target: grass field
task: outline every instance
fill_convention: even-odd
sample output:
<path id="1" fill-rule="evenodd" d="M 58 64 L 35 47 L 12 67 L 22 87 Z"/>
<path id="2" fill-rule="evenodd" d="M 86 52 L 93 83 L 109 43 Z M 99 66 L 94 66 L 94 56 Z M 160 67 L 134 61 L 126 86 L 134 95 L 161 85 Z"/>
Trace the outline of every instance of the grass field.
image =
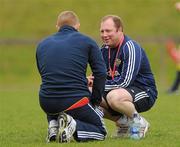
<path id="1" fill-rule="evenodd" d="M 44 114 L 40 108 L 38 100 L 38 92 L 40 81 L 39 75 L 38 75 L 35 62 L 35 45 L 18 45 L 14 46 L 6 45 L 0 45 L 0 56 L 1 54 L 0 63 L 0 146 L 7 147 L 11 146 L 15 147 L 26 146 L 39 146 L 46 146 L 45 140 L 47 127 L 46 119 Z M 172 79 L 174 73 L 171 69 L 168 73 L 160 74 L 168 69 L 161 67 L 161 63 L 166 64 L 167 61 L 161 61 L 159 58 L 157 61 L 157 54 L 160 55 L 160 53 L 157 49 L 156 54 L 150 54 L 150 50 L 147 50 L 148 55 L 150 55 L 150 60 L 157 62 L 152 66 L 156 76 L 159 92 L 159 97 L 153 109 L 143 114 L 151 124 L 150 130 L 146 138 L 140 141 L 134 141 L 127 139 L 115 139 L 111 138 L 115 128 L 112 122 L 106 120 L 106 123 L 109 134 L 106 140 L 102 142 L 80 143 L 71 143 L 67 146 L 108 146 L 139 146 L 137 147 L 153 146 L 157 145 L 162 147 L 167 146 L 180 146 L 180 124 L 179 126 L 180 118 L 179 116 L 180 112 L 180 107 L 177 106 L 180 104 L 180 96 L 175 94 L 173 95 L 167 95 L 165 92 L 171 79 Z M 58 146 L 54 143 L 52 144 L 48 144 L 48 146 Z M 154 45 L 148 46 L 146 47 L 150 47 Z M 167 64 L 170 66 L 172 64 Z"/>
<path id="2" fill-rule="evenodd" d="M 31 86 L 25 85 L 27 86 L 20 87 L 8 88 L 0 89 L 0 137 L 0 146 L 5 147 L 16 147 L 27 146 L 36 147 L 47 146 L 45 142 L 46 132 L 47 128 L 46 119 L 44 114 L 41 110 L 38 103 L 38 85 Z M 127 139 L 115 139 L 111 138 L 115 129 L 113 123 L 106 121 L 107 128 L 109 133 L 107 139 L 102 142 L 78 143 L 73 142 L 65 146 L 75 147 L 73 146 L 86 146 L 93 147 L 91 146 L 103 147 L 107 147 L 111 146 L 116 147 L 124 146 L 143 147 L 149 146 L 172 147 L 176 147 L 180 146 L 180 124 L 179 126 L 180 118 L 179 116 L 180 112 L 180 107 L 178 107 L 180 100 L 179 95 L 172 95 L 160 94 L 156 104 L 153 109 L 143 114 L 151 124 L 151 127 L 145 139 L 139 141 L 135 141 Z M 48 146 L 58 146 L 55 142 L 52 144 L 48 144 Z"/>
<path id="3" fill-rule="evenodd" d="M 144 147 L 148 146 L 169 147 L 179 147 L 180 145 L 180 93 L 171 95 L 167 95 L 165 92 L 175 77 L 175 66 L 167 54 L 165 47 L 165 42 L 157 40 L 155 38 L 166 38 L 171 37 L 175 38 L 179 36 L 180 28 L 180 14 L 174 8 L 175 0 L 114 0 L 112 1 L 106 0 L 32 0 L 0 0 L 0 89 L 0 147 L 22 147 L 26 146 L 33 147 L 50 146 L 90 147 L 94 146 L 101 147 L 107 147 L 111 146 L 116 147 Z M 74 142 L 65 145 L 53 143 L 54 144 L 46 144 L 45 141 L 47 126 L 45 115 L 40 108 L 38 98 L 38 91 L 40 82 L 40 78 L 36 69 L 35 52 L 36 44 L 19 44 L 16 42 L 12 44 L 1 43 L 1 40 L 15 39 L 24 40 L 29 40 L 33 39 L 38 40 L 56 31 L 55 26 L 56 18 L 59 12 L 64 10 L 72 10 L 76 12 L 80 18 L 81 24 L 80 31 L 93 37 L 100 45 L 99 32 L 99 22 L 101 17 L 108 14 L 116 14 L 122 17 L 124 21 L 125 33 L 136 39 L 139 35 L 142 39 L 150 37 L 154 38 L 155 41 L 140 42 L 145 49 L 150 60 L 151 64 L 156 80 L 159 93 L 158 99 L 154 107 L 149 111 L 142 114 L 150 122 L 151 126 L 146 138 L 139 141 L 135 141 L 127 139 L 118 139 L 110 138 L 113 134 L 115 127 L 113 123 L 109 121 L 105 120 L 108 131 L 108 135 L 106 140 L 102 142 L 76 143 Z"/>
<path id="4" fill-rule="evenodd" d="M 108 0 L 43 0 L 30 0 L 32 1 L 24 0 L 0 0 L 1 9 L 0 10 L 0 37 L 7 38 L 36 38 L 38 39 L 55 32 L 56 30 L 55 25 L 57 16 L 59 12 L 66 10 L 71 10 L 75 11 L 78 15 L 80 19 L 81 23 L 81 31 L 88 34 L 93 37 L 97 39 L 99 38 L 99 23 L 102 16 L 109 14 L 116 14 L 122 17 L 124 21 L 124 31 L 132 36 L 142 35 L 143 36 L 149 35 L 153 37 L 158 36 L 179 36 L 180 28 L 180 21 L 177 21 L 180 17 L 179 13 L 175 10 L 174 6 L 175 0 L 132 0 L 113 0 L 112 2 Z"/>

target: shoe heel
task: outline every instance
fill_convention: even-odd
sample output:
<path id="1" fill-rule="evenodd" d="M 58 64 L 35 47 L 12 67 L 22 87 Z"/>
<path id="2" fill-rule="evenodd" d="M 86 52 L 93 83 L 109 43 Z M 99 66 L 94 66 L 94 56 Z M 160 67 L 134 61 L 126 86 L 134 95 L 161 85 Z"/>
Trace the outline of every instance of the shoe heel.
<path id="1" fill-rule="evenodd" d="M 61 114 L 59 117 L 59 129 L 63 129 L 67 127 L 67 116 L 65 114 Z"/>
<path id="2" fill-rule="evenodd" d="M 58 119 L 59 119 L 59 135 L 58 133 L 59 139 L 59 143 L 66 143 L 67 142 L 66 139 L 66 132 L 64 130 L 67 126 L 67 115 L 63 113 L 61 114 L 60 115 Z"/>
<path id="3" fill-rule="evenodd" d="M 61 134 L 60 139 L 59 138 L 60 143 L 67 143 L 71 141 L 67 139 L 67 135 L 65 131 L 64 130 Z"/>

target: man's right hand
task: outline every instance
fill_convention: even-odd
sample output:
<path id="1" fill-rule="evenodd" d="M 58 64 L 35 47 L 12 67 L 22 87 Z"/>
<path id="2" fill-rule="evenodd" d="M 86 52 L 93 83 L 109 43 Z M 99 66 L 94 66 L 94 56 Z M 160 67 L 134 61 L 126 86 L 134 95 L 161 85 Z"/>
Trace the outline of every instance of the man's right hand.
<path id="1" fill-rule="evenodd" d="M 176 2 L 178 3 L 175 3 L 175 7 L 179 12 L 180 10 L 180 2 Z"/>
<path id="2" fill-rule="evenodd" d="M 87 77 L 88 83 L 88 87 L 92 87 L 93 85 L 94 76 L 91 75 Z"/>

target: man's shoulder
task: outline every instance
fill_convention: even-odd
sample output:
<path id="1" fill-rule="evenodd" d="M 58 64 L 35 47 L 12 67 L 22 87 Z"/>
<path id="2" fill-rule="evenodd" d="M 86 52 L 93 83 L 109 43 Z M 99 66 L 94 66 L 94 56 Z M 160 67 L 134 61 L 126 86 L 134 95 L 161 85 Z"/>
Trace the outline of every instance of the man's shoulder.
<path id="1" fill-rule="evenodd" d="M 141 48 L 140 44 L 136 41 L 127 36 L 126 35 L 122 46 L 124 51 L 125 50 L 127 49 L 125 48 L 132 49 L 136 49 L 134 50 L 139 49 L 141 50 Z"/>
<path id="2" fill-rule="evenodd" d="M 49 44 L 49 42 L 52 42 L 49 40 L 52 40 L 52 36 L 53 36 L 55 35 L 50 35 L 42 39 L 37 43 L 37 47 L 36 48 L 37 52 L 41 51 L 43 47 Z"/>
<path id="3" fill-rule="evenodd" d="M 95 42 L 95 40 L 89 36 L 83 33 L 79 32 L 76 33 L 80 35 L 78 36 L 82 36 L 80 37 L 82 38 L 89 41 Z"/>
<path id="4" fill-rule="evenodd" d="M 138 45 L 137 41 L 136 41 L 128 36 L 125 35 L 125 36 L 124 40 L 123 45 L 129 45 L 127 44 L 131 45 L 129 44 L 134 45 Z"/>
<path id="5" fill-rule="evenodd" d="M 54 35 L 50 35 L 41 39 L 38 44 L 41 45 L 39 44 L 43 44 L 47 42 L 52 39 L 52 37 L 55 35 L 53 34 Z"/>

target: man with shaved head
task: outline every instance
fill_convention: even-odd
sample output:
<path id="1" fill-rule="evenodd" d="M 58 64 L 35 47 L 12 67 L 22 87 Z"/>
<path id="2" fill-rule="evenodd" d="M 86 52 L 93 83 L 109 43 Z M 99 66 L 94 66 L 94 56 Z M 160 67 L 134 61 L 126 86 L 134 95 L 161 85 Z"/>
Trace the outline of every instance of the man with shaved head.
<path id="1" fill-rule="evenodd" d="M 56 25 L 58 32 L 42 40 L 38 45 L 36 54 L 37 64 L 38 69 L 41 76 L 42 82 L 39 93 L 39 99 L 41 107 L 47 115 L 48 123 L 48 131 L 47 142 L 55 141 L 57 140 L 60 142 L 69 142 L 72 137 L 77 141 L 83 142 L 93 140 L 104 140 L 106 135 L 106 130 L 102 119 L 103 113 L 99 109 L 94 107 L 94 105 L 98 105 L 101 101 L 105 83 L 106 75 L 106 68 L 103 60 L 102 55 L 96 42 L 89 37 L 85 35 L 78 32 L 80 25 L 79 19 L 75 13 L 71 11 L 65 11 L 59 14 Z M 94 75 L 94 83 L 92 93 L 88 90 L 86 74 L 88 62 Z"/>

